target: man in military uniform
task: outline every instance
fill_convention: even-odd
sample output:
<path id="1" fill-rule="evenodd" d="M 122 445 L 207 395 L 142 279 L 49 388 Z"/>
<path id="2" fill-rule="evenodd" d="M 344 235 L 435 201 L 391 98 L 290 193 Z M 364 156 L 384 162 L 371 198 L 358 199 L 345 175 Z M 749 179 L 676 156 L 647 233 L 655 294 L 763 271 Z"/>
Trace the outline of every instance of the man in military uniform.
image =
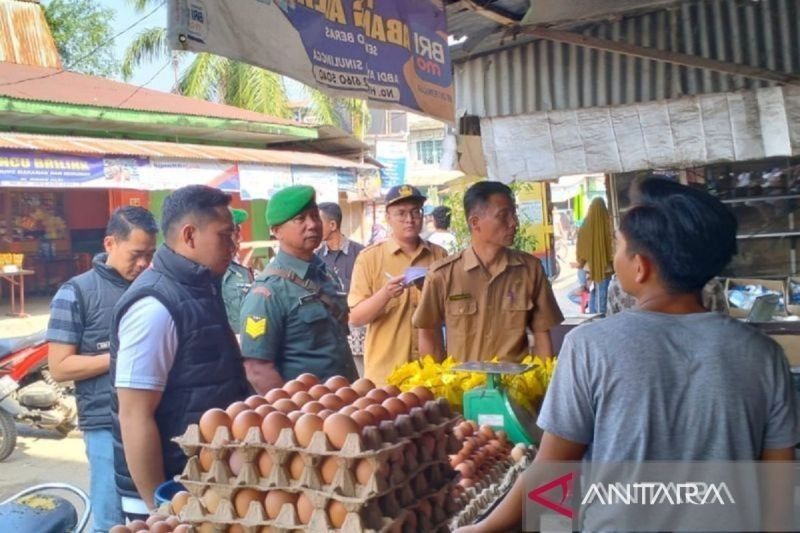
<path id="1" fill-rule="evenodd" d="M 404 185 L 391 188 L 386 197 L 386 217 L 392 234 L 387 240 L 364 249 L 357 257 L 348 300 L 351 307 L 351 323 L 355 326 L 368 325 L 364 353 L 365 376 L 378 384 L 383 384 L 394 368 L 427 353 L 417 348 L 418 334 L 412 327 L 412 316 L 419 301 L 420 291 L 415 285 L 407 286 L 404 281 L 404 273 L 410 266 L 427 267 L 437 260 L 447 256 L 448 251 L 419 237 L 422 229 L 422 207 L 426 199 L 415 186 Z"/>
<path id="2" fill-rule="evenodd" d="M 241 225 L 248 219 L 248 214 L 244 209 L 230 208 L 234 224 L 234 232 L 233 237 L 236 248 L 234 256 L 223 278 L 222 285 L 222 294 L 229 323 L 234 332 L 238 333 L 240 329 L 240 315 L 242 303 L 253 282 L 253 275 L 250 269 L 240 264 L 237 259 L 241 238 Z"/>
<path id="3" fill-rule="evenodd" d="M 348 340 L 348 311 L 344 293 L 340 292 L 340 282 L 314 252 L 320 244 L 322 236 L 322 223 L 312 186 L 296 185 L 281 190 L 272 197 L 267 207 L 266 222 L 280 244 L 280 251 L 254 283 L 242 306 L 241 319 L 241 343 L 248 380 L 260 395 L 307 371 L 323 380 L 339 374 L 353 381 L 357 376 Z"/>
<path id="4" fill-rule="evenodd" d="M 498 356 L 506 361 L 517 362 L 530 352 L 546 358 L 554 355 L 549 330 L 564 320 L 540 261 L 531 255 L 511 248 L 518 226 L 518 221 L 513 194 L 510 188 L 500 182 L 479 182 L 470 187 L 464 196 L 464 207 L 471 235 L 471 245 L 465 250 L 433 265 L 425 280 L 421 302 L 413 317 L 414 326 L 420 329 L 420 353 L 432 353 L 440 358 L 447 354 L 461 361 L 482 361 Z M 445 352 L 442 336 L 442 324 L 446 329 L 447 343 Z M 528 330 L 533 331 L 534 345 L 529 347 Z"/>

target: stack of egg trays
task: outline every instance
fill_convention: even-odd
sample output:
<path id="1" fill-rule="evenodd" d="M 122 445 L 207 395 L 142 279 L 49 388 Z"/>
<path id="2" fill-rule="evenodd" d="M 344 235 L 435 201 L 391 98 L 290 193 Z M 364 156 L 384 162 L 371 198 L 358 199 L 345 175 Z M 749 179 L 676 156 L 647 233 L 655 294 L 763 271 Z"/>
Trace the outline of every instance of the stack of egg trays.
<path id="1" fill-rule="evenodd" d="M 456 421 L 446 401 L 438 400 L 400 416 L 394 422 L 383 422 L 379 428 L 366 428 L 363 439 L 354 433 L 348 436 L 341 450 L 333 450 L 323 432 L 316 432 L 306 449 L 298 446 L 291 428 L 285 428 L 274 445 L 264 442 L 259 428 L 251 428 L 243 441 L 234 443 L 227 428 L 219 427 L 211 443 L 202 442 L 197 425 L 191 425 L 183 435 L 174 439 L 190 458 L 183 473 L 175 478 L 194 496 L 179 517 L 187 522 L 217 524 L 221 530 L 235 523 L 255 531 L 264 526 L 277 530 L 295 530 L 332 531 L 325 510 L 330 498 L 340 501 L 349 512 L 340 531 L 386 531 L 399 527 L 414 530 L 421 524 L 428 530 L 437 530 L 458 510 L 449 495 L 456 474 L 449 465 L 448 456 L 461 446 L 452 434 L 452 428 Z M 316 509 L 308 525 L 300 523 L 292 504 L 286 504 L 274 521 L 266 518 L 263 507 L 254 502 L 245 517 L 237 518 L 232 505 L 233 493 L 242 488 L 304 492 L 314 504 Z M 331 455 L 337 458 L 338 468 L 332 483 L 324 486 L 319 471 L 320 462 Z M 365 459 L 372 463 L 374 473 L 366 485 L 357 484 L 353 475 L 353 464 Z M 223 499 L 215 513 L 209 513 L 198 498 L 209 488 L 214 488 Z M 300 479 L 292 480 L 287 471 L 287 459 L 294 453 L 300 454 L 305 465 Z M 261 476 L 254 462 L 261 453 L 269 453 L 273 468 L 267 476 Z M 233 476 L 226 460 L 233 450 L 238 450 L 244 462 L 238 476 Z M 201 471 L 197 454 L 201 448 L 207 448 L 214 459 L 208 472 Z M 430 518 L 417 514 L 422 499 L 429 499 L 434 512 Z M 387 462 L 391 466 L 389 479 L 377 474 Z M 430 439 L 436 444 L 431 454 Z M 428 438 L 428 447 L 422 444 Z"/>

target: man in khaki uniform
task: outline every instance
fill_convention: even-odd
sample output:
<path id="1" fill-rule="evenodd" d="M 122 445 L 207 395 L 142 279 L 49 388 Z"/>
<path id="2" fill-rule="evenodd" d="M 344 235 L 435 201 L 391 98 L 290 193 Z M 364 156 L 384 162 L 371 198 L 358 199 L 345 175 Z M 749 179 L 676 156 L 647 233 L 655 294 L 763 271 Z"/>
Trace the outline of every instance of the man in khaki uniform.
<path id="1" fill-rule="evenodd" d="M 517 362 L 530 352 L 546 358 L 554 356 L 549 329 L 563 321 L 563 316 L 558 306 L 540 261 L 531 255 L 511 248 L 518 225 L 513 193 L 510 188 L 500 182 L 479 182 L 469 188 L 464 197 L 464 205 L 471 236 L 471 244 L 465 251 L 433 264 L 426 278 L 421 302 L 413 318 L 413 324 L 420 332 L 420 353 L 432 353 L 441 358 L 446 353 L 460 361 L 474 361 L 489 360 L 498 355 L 505 361 Z M 534 347 L 529 346 L 527 330 L 533 331 Z M 441 327 L 446 327 L 447 347 L 445 352 Z"/>
<path id="2" fill-rule="evenodd" d="M 350 323 L 354 326 L 367 326 L 364 354 L 365 376 L 380 385 L 385 383 L 387 378 L 396 367 L 420 356 L 418 348 L 418 334 L 412 327 L 412 316 L 419 302 L 421 291 L 414 285 L 408 286 L 404 284 L 404 274 L 408 267 L 429 267 L 434 261 L 446 257 L 447 253 L 444 249 L 420 238 L 422 227 L 422 206 L 426 199 L 417 188 L 407 185 L 391 188 L 386 197 L 386 218 L 392 234 L 387 240 L 364 249 L 357 257 L 351 282 L 348 303 L 351 308 Z"/>

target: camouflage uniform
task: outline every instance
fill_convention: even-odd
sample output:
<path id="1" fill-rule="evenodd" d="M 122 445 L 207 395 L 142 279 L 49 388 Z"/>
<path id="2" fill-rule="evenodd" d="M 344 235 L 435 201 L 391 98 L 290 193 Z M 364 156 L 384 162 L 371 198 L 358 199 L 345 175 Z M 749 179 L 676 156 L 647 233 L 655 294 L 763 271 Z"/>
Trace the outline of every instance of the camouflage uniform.
<path id="1" fill-rule="evenodd" d="M 232 261 L 224 275 L 222 282 L 222 294 L 229 323 L 234 332 L 238 334 L 240 330 L 240 310 L 245 297 L 249 291 L 253 281 L 253 275 L 250 269 Z"/>

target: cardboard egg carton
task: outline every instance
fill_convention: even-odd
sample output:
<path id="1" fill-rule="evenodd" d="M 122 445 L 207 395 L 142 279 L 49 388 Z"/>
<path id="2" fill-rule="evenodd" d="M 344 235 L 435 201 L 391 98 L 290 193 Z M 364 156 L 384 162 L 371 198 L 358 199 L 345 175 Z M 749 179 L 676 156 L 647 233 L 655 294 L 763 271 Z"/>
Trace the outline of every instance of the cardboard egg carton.
<path id="1" fill-rule="evenodd" d="M 363 502 L 341 501 L 347 513 L 341 528 L 334 529 L 329 520 L 326 508 L 330 499 L 324 495 L 303 491 L 308 496 L 315 508 L 307 525 L 299 520 L 296 508 L 292 503 L 284 504 L 275 519 L 269 519 L 261 501 L 252 501 L 244 518 L 238 516 L 229 496 L 223 497 L 213 513 L 206 508 L 201 497 L 192 496 L 178 517 L 182 521 L 196 526 L 200 524 L 212 524 L 217 531 L 224 532 L 233 524 L 241 525 L 246 533 L 258 533 L 265 527 L 269 527 L 271 531 L 281 532 L 300 531 L 352 533 L 379 533 L 403 530 L 403 525 L 410 515 L 409 511 L 403 509 L 394 501 L 394 516 L 388 516 L 377 500 L 372 500 L 366 506 Z"/>

